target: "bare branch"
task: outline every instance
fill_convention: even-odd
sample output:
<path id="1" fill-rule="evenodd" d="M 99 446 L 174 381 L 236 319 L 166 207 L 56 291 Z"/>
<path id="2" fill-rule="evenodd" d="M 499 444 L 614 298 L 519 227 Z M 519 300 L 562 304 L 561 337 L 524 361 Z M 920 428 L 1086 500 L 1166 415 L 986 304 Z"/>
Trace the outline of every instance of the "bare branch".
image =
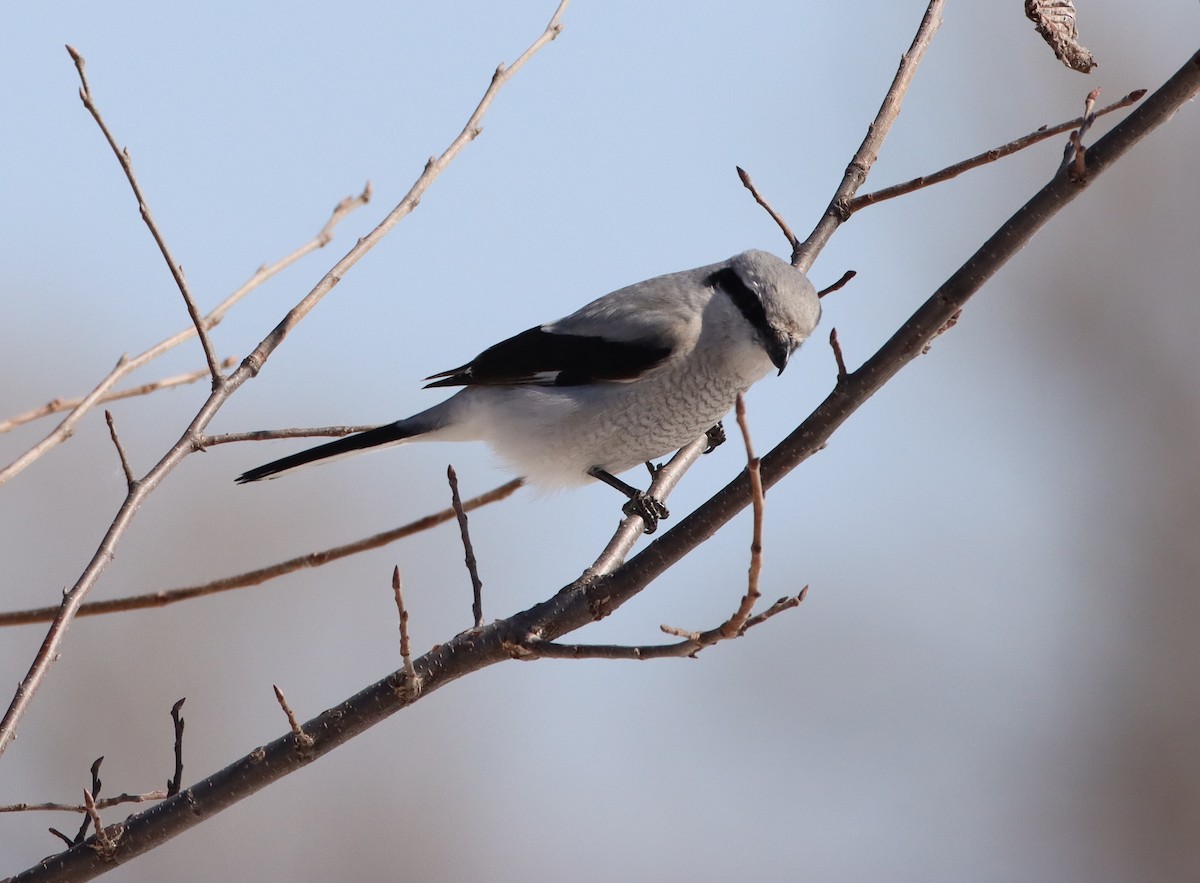
<path id="1" fill-rule="evenodd" d="M 612 572 L 623 564 L 626 556 L 643 534 L 643 522 L 640 516 L 632 515 L 624 518 L 603 552 L 585 572 L 585 579 L 592 579 Z M 647 493 L 663 503 L 691 466 L 711 446 L 706 435 L 678 451 L 669 462 L 657 469 Z"/>
<path id="2" fill-rule="evenodd" d="M 857 152 L 849 164 L 843 178 L 822 218 L 806 240 L 794 249 L 791 263 L 803 272 L 809 270 L 835 230 L 849 217 L 847 205 L 865 181 L 878 156 L 882 144 L 899 113 L 902 100 L 931 41 L 941 23 L 944 0 L 930 0 L 922 21 L 908 51 L 903 55 L 897 72 L 878 112 Z"/>
<path id="3" fill-rule="evenodd" d="M 124 399 L 147 395 L 157 391 L 189 384 L 210 375 L 207 368 L 177 375 L 107 394 L 96 400 L 96 404 L 105 404 Z M 41 406 L 4 421 L 0 421 L 0 434 L 6 433 L 20 426 L 52 414 L 73 409 L 82 403 L 82 398 L 63 399 L 57 398 Z M 231 367 L 238 361 L 233 357 L 228 357 L 220 363 L 223 369 Z"/>
<path id="4" fill-rule="evenodd" d="M 133 473 L 125 451 L 119 439 L 115 425 L 115 421 L 111 412 L 105 409 L 104 415 L 109 431 L 111 439 L 117 451 L 127 484 L 127 491 L 132 492 L 136 483 L 136 479 Z"/>
<path id="5" fill-rule="evenodd" d="M 759 585 L 762 565 L 763 535 L 765 498 L 761 478 L 761 462 L 755 454 L 746 416 L 746 410 L 743 395 L 739 394 L 736 401 L 736 419 L 742 434 L 747 458 L 747 471 L 751 487 L 753 524 L 750 562 L 748 570 L 747 590 L 737 610 L 730 619 L 718 628 L 723 638 L 734 638 L 742 633 L 757 601 L 761 596 Z"/>
<path id="6" fill-rule="evenodd" d="M 857 275 L 857 271 L 853 270 L 846 270 L 843 274 L 837 281 L 818 292 L 818 298 L 823 298 L 828 295 L 837 292 L 848 284 Z"/>
<path id="7" fill-rule="evenodd" d="M 483 619 L 481 595 L 482 585 L 478 572 L 477 564 L 469 534 L 467 516 L 461 501 L 456 473 L 452 466 L 447 466 L 447 475 L 452 497 L 452 507 L 457 519 L 465 555 L 465 563 L 471 579 L 473 592 L 473 600 L 472 609 L 475 626 L 479 627 L 483 625 Z"/>
<path id="8" fill-rule="evenodd" d="M 761 195 L 753 183 L 749 175 L 739 166 L 736 170 L 740 180 L 758 204 L 764 209 L 780 228 L 793 251 L 799 246 L 798 240 L 787 223 Z"/>
<path id="9" fill-rule="evenodd" d="M 68 45 L 67 50 L 74 62 L 81 81 L 80 98 L 97 124 L 121 166 L 136 198 L 141 216 L 159 249 L 179 289 L 200 340 L 210 372 L 214 390 L 223 383 L 223 375 L 206 327 L 189 289 L 181 267 L 174 258 L 154 219 L 134 171 L 128 148 L 122 149 L 117 143 L 94 102 L 85 73 L 85 60 L 77 50 Z"/>
<path id="10" fill-rule="evenodd" d="M 231 443 L 297 438 L 322 437 L 342 437 L 376 428 L 377 424 L 353 426 L 334 426 L 310 428 L 292 428 L 250 431 L 217 435 L 205 435 L 199 443 L 205 448 Z"/>
<path id="11" fill-rule="evenodd" d="M 843 353 L 838 336 L 836 327 L 831 329 L 829 340 L 830 345 L 835 357 L 837 368 L 837 383 L 842 383 L 848 375 Z"/>
<path id="12" fill-rule="evenodd" d="M 445 509 L 401 526 L 350 543 L 303 555 L 250 571 L 199 585 L 113 599 L 89 602 L 80 606 L 76 615 L 82 617 L 159 607 L 217 593 L 253 586 L 302 569 L 318 567 L 339 559 L 380 547 L 431 528 L 457 517 L 453 509 Z M 60 609 L 57 605 L 25 610 L 0 613 L 0 627 L 53 621 Z M 468 512 L 506 498 L 523 485 L 522 479 L 514 479 L 490 491 L 465 501 L 462 508 Z"/>
<path id="13" fill-rule="evenodd" d="M 965 172 L 982 166 L 1083 125 L 1089 120 L 1129 106 L 1140 100 L 1146 93 L 1146 89 L 1139 89 L 1128 94 L 1118 101 L 1100 110 L 1051 127 L 1042 127 L 1035 131 L 1005 144 L 930 174 L 855 197 L 847 202 L 847 211 L 851 214 L 865 207 L 949 180 Z"/>

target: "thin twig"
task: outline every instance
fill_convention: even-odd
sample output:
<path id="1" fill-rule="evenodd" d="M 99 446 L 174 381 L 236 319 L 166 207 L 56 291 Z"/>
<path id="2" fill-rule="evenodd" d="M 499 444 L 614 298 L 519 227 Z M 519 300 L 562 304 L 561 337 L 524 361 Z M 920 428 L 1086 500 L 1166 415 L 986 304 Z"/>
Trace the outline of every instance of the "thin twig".
<path id="1" fill-rule="evenodd" d="M 111 837 L 101 822 L 92 793 L 85 788 L 83 792 L 85 806 L 92 825 L 95 831 L 96 846 L 101 854 L 111 856 L 115 851 L 118 840 Z"/>
<path id="2" fill-rule="evenodd" d="M 794 252 L 799 244 L 798 240 L 787 223 L 761 195 L 753 183 L 748 173 L 739 166 L 735 168 L 742 183 L 756 201 L 769 215 L 779 227 L 787 239 L 790 246 Z"/>
<path id="3" fill-rule="evenodd" d="M 201 378 L 210 376 L 208 369 L 200 369 L 107 394 L 97 399 L 96 404 L 105 404 L 129 398 L 147 395 L 160 390 L 172 388 L 193 383 Z M 6 433 L 20 426 L 53 414 L 73 409 L 82 403 L 83 398 L 73 398 L 67 399 L 57 398 L 39 407 L 0 422 L 0 434 Z M 228 357 L 220 363 L 223 370 L 232 366 L 238 361 L 233 357 Z"/>
<path id="4" fill-rule="evenodd" d="M 818 298 L 822 298 L 839 290 L 847 285 L 857 275 L 857 271 L 853 270 L 846 270 L 843 274 L 837 281 L 818 292 Z"/>
<path id="5" fill-rule="evenodd" d="M 109 390 L 124 377 L 195 335 L 195 326 L 189 326 L 132 358 L 122 356 L 113 369 L 84 397 L 77 399 L 70 412 L 48 435 L 6 467 L 0 470 L 0 486 L 21 472 L 51 449 L 70 438 L 79 422 L 95 405 L 109 400 Z M 326 223 L 314 238 L 277 261 L 260 267 L 251 277 L 205 317 L 205 326 L 211 330 L 220 323 L 229 310 L 247 295 L 280 272 L 314 251 L 329 243 L 335 225 L 354 209 L 367 203 L 371 194 L 369 181 L 362 193 L 354 197 L 347 197 L 340 201 Z M 206 369 L 200 376 L 210 376 Z"/>
<path id="6" fill-rule="evenodd" d="M 213 594 L 257 585 L 298 570 L 318 567 L 345 557 L 380 547 L 456 518 L 455 510 L 448 508 L 401 526 L 350 543 L 303 555 L 250 571 L 198 585 L 87 603 L 80 606 L 76 615 L 83 617 L 160 607 Z M 52 621 L 60 610 L 59 605 L 0 613 L 0 627 L 21 625 Z M 462 507 L 468 512 L 508 497 L 523 484 L 522 479 L 514 479 L 500 486 L 464 502 Z"/>
<path id="7" fill-rule="evenodd" d="M 21 803 L 0 805 L 0 813 L 29 812 L 55 812 L 86 813 L 86 806 L 82 804 L 71 804 L 51 802 Z M 94 806 L 98 809 L 104 809 L 119 805 L 160 801 L 172 796 L 167 790 L 155 790 L 138 794 L 124 793 L 110 797 L 94 799 Z"/>
<path id="8" fill-rule="evenodd" d="M 399 646 L 403 670 L 405 675 L 404 688 L 410 695 L 413 699 L 419 690 L 419 680 L 412 661 L 410 638 L 408 626 L 409 614 L 404 602 L 401 576 L 398 565 L 394 567 L 392 578 L 392 586 L 395 602 L 397 607 L 399 624 Z"/>
<path id="9" fill-rule="evenodd" d="M 848 205 L 867 177 L 877 158 L 883 142 L 899 114 L 901 104 L 925 52 L 941 23 L 945 0 L 930 0 L 920 25 L 909 49 L 902 57 L 898 70 L 874 120 L 868 128 L 866 136 L 847 168 L 844 176 L 823 216 L 805 241 L 794 248 L 791 263 L 799 269 L 807 272 L 836 229 L 849 217 Z"/>
<path id="10" fill-rule="evenodd" d="M 131 492 L 134 488 L 136 483 L 136 479 L 133 473 L 125 451 L 116 430 L 114 417 L 111 412 L 106 409 L 104 413 L 111 439 L 117 451 L 127 484 L 127 490 Z"/>
<path id="11" fill-rule="evenodd" d="M 140 214 L 167 264 L 179 290 L 201 343 L 215 390 L 223 383 L 223 375 L 203 318 L 190 291 L 181 267 L 173 256 L 155 221 L 133 169 L 132 162 L 128 148 L 121 148 L 95 105 L 85 73 L 85 60 L 77 50 L 68 44 L 67 50 L 74 62 L 81 82 L 80 97 L 85 107 L 94 119 L 119 162 L 137 201 Z"/>
<path id="12" fill-rule="evenodd" d="M 273 689 L 278 703 L 285 714 L 294 737 L 297 749 L 302 751 L 312 747 L 314 741 L 312 737 L 306 733 L 294 713 L 279 686 L 273 685 Z"/>
<path id="13" fill-rule="evenodd" d="M 851 214 L 865 207 L 949 180 L 965 172 L 985 165 L 1080 126 L 1089 120 L 1129 106 L 1140 100 L 1147 93 L 1144 88 L 1130 93 L 1118 101 L 1094 113 L 1087 113 L 1083 116 L 1051 127 L 1042 127 L 1033 132 L 973 157 L 951 165 L 939 171 L 855 197 L 847 202 L 847 211 Z"/>
<path id="14" fill-rule="evenodd" d="M 746 410 L 743 395 L 739 393 L 736 402 L 736 419 L 742 434 L 747 458 L 747 468 L 752 492 L 752 539 L 748 572 L 747 590 L 737 610 L 730 619 L 718 628 L 724 638 L 734 638 L 741 634 L 761 594 L 759 586 L 762 564 L 765 497 L 761 479 L 761 460 L 755 455 L 746 415 Z"/>
<path id="15" fill-rule="evenodd" d="M 847 378 L 848 374 L 843 353 L 838 336 L 836 327 L 831 329 L 829 339 L 829 343 L 833 351 L 837 366 L 837 381 L 840 385 Z"/>
<path id="16" fill-rule="evenodd" d="M 174 737 L 174 755 L 175 765 L 173 775 L 168 781 L 166 795 L 171 796 L 180 791 L 183 771 L 182 744 L 185 722 L 181 715 L 181 708 L 185 702 L 185 698 L 181 698 L 174 703 L 170 712 L 173 723 Z"/>
<path id="17" fill-rule="evenodd" d="M 251 441 L 317 437 L 341 437 L 377 428 L 377 424 L 352 426 L 333 426 L 310 428 L 290 428 L 270 430 L 262 430 L 202 436 L 201 444 L 205 449 L 224 444 Z"/>
<path id="18" fill-rule="evenodd" d="M 451 465 L 447 467 L 447 475 L 452 497 L 452 507 L 458 522 L 465 555 L 465 563 L 471 579 L 473 592 L 472 610 L 475 627 L 483 627 L 482 601 L 481 597 L 482 585 L 478 572 L 477 562 L 469 534 L 467 516 L 460 497 L 456 472 Z"/>
<path id="19" fill-rule="evenodd" d="M 524 659 L 550 658 L 559 659 L 594 659 L 646 661 L 669 658 L 694 658 L 704 649 L 727 639 L 722 633 L 723 623 L 715 628 L 702 632 L 693 632 L 668 626 L 661 626 L 662 632 L 684 639 L 678 642 L 669 644 L 641 645 L 567 644 L 533 638 L 522 644 L 506 644 L 504 648 L 511 658 Z M 765 610 L 747 619 L 737 636 L 742 636 L 752 628 L 785 611 L 800 606 L 807 594 L 807 586 L 800 593 L 777 600 Z"/>

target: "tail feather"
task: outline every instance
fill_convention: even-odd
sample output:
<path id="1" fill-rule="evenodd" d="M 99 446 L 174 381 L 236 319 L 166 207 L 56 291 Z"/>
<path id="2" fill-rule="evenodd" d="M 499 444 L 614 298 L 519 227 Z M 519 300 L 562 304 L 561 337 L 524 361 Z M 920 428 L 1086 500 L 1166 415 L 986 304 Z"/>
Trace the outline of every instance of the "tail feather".
<path id="1" fill-rule="evenodd" d="M 414 426 L 411 419 L 381 426 L 305 450 L 252 469 L 237 477 L 236 482 L 242 484 L 273 478 L 282 473 L 317 461 L 349 454 L 369 448 L 397 443 L 426 431 L 430 428 Z"/>

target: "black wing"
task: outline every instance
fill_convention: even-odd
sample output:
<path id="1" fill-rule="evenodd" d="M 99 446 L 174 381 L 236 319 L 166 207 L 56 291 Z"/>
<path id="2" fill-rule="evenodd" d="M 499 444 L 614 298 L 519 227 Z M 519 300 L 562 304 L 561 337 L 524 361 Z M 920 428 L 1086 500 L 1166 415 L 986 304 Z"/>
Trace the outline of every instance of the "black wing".
<path id="1" fill-rule="evenodd" d="M 663 361 L 671 354 L 671 347 L 655 341 L 614 341 L 602 337 L 555 333 L 538 326 L 488 348 L 468 364 L 430 377 L 426 388 L 477 385 L 548 385 L 567 386 L 606 381 L 631 381 Z"/>

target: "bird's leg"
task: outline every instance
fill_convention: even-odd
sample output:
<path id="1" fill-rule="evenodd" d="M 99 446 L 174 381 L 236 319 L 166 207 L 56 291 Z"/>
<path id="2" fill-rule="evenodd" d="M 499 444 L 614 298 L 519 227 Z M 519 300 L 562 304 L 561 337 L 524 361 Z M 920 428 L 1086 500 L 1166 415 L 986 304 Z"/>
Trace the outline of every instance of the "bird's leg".
<path id="1" fill-rule="evenodd" d="M 636 515 L 642 518 L 645 526 L 644 533 L 651 534 L 656 532 L 658 521 L 669 517 L 669 511 L 661 502 L 648 494 L 628 484 L 599 467 L 594 467 L 588 470 L 589 475 L 605 483 L 625 495 L 629 501 L 621 508 L 625 515 Z"/>
<path id="2" fill-rule="evenodd" d="M 727 438 L 722 422 L 719 422 L 705 432 L 708 445 L 703 453 L 706 454 L 710 453 L 725 442 Z"/>

